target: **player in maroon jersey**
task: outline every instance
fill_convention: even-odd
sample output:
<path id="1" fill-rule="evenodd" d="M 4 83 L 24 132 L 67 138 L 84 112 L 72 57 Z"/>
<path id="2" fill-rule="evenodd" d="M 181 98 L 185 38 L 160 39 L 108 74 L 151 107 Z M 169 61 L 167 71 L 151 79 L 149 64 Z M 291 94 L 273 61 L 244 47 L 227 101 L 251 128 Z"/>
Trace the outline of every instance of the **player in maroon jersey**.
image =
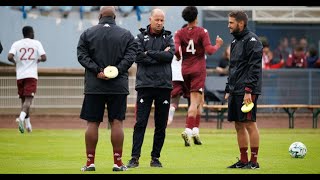
<path id="1" fill-rule="evenodd" d="M 198 145 L 202 144 L 199 137 L 199 129 L 201 108 L 201 104 L 203 100 L 202 94 L 204 93 L 204 88 L 206 77 L 206 63 L 205 54 L 211 55 L 217 51 L 223 44 L 223 40 L 217 35 L 216 41 L 216 45 L 211 45 L 211 41 L 208 32 L 205 28 L 197 26 L 198 22 L 197 15 L 198 17 L 198 9 L 194 6 L 187 6 L 182 12 L 182 16 L 184 20 L 188 22 L 188 26 L 177 31 L 174 38 L 175 44 L 175 55 L 180 59 L 179 49 L 181 49 L 182 55 L 182 72 L 184 80 L 190 92 L 190 99 L 191 103 L 188 109 L 188 112 L 186 120 L 186 126 L 185 131 L 182 132 L 182 137 L 185 142 L 185 146 L 190 146 L 191 137 L 194 141 L 194 144 Z"/>

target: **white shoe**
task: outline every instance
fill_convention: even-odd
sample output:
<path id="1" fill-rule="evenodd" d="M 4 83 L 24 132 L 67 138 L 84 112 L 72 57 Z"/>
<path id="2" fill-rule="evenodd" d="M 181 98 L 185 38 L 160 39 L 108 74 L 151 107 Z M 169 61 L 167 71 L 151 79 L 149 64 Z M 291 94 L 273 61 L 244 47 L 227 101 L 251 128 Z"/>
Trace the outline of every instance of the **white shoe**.
<path id="1" fill-rule="evenodd" d="M 95 171 L 95 165 L 93 164 L 88 165 L 90 166 L 83 166 L 80 170 L 84 172 L 85 171 Z"/>
<path id="2" fill-rule="evenodd" d="M 190 135 L 189 137 L 185 131 L 184 130 L 181 134 L 182 137 L 185 143 L 185 146 L 191 146 L 191 140 L 189 139 L 191 139 Z"/>
<path id="3" fill-rule="evenodd" d="M 28 118 L 26 118 L 25 121 L 26 128 L 28 133 L 32 132 L 32 126 L 30 122 L 30 119 Z"/>
<path id="4" fill-rule="evenodd" d="M 16 118 L 16 122 L 18 123 L 18 128 L 21 133 L 24 133 L 24 121 L 23 121 L 18 118 Z"/>

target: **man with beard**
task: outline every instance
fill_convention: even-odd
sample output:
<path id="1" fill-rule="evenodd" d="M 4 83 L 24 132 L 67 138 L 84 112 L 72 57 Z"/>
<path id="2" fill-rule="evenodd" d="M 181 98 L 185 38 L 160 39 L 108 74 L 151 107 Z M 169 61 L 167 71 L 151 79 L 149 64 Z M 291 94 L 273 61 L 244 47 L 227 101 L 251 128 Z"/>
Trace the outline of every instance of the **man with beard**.
<path id="1" fill-rule="evenodd" d="M 240 152 L 240 160 L 234 164 L 227 168 L 259 169 L 259 166 L 257 160 L 259 145 L 259 131 L 256 122 L 257 101 L 258 97 L 261 93 L 262 67 L 262 52 L 263 46 L 257 35 L 247 29 L 248 17 L 244 11 L 233 11 L 229 13 L 229 18 L 228 27 L 234 38 L 231 43 L 229 75 L 225 90 L 225 99 L 228 99 L 228 121 L 234 121 L 237 135 L 237 139 Z M 246 113 L 242 112 L 241 108 L 243 104 L 247 105 L 253 102 L 254 104 L 252 110 Z M 250 144 L 251 156 L 250 161 L 248 161 L 248 156 L 247 151 Z"/>

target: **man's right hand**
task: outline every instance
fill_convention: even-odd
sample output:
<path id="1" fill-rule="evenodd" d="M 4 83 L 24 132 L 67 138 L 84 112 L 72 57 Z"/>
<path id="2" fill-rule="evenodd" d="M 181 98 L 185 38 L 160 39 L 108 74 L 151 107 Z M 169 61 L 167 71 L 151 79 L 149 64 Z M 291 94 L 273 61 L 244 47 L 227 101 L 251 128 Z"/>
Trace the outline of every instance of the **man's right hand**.
<path id="1" fill-rule="evenodd" d="M 223 39 L 219 37 L 219 34 L 216 38 L 216 44 L 220 46 L 220 48 L 223 44 Z"/>
<path id="2" fill-rule="evenodd" d="M 99 72 L 97 75 L 97 78 L 105 80 L 109 80 L 110 79 L 106 77 L 103 72 Z"/>

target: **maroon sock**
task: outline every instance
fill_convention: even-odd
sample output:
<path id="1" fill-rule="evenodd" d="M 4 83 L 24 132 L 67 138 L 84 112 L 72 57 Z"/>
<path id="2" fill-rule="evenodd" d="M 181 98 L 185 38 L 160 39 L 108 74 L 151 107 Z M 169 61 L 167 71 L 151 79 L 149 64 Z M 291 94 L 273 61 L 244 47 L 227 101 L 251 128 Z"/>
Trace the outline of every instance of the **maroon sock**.
<path id="1" fill-rule="evenodd" d="M 87 151 L 86 155 L 87 153 L 87 159 L 86 166 L 89 166 L 90 164 L 94 164 L 95 156 L 95 151 L 91 152 Z"/>
<path id="2" fill-rule="evenodd" d="M 194 117 L 190 116 L 188 117 L 187 118 L 187 122 L 186 127 L 192 129 L 193 129 L 193 128 L 195 125 L 195 121 L 196 121 Z"/>
<path id="3" fill-rule="evenodd" d="M 121 160 L 122 156 L 122 151 L 114 151 L 113 157 L 114 159 L 114 164 L 117 164 L 119 167 L 122 166 L 123 162 L 122 164 L 122 158 Z"/>
<path id="4" fill-rule="evenodd" d="M 250 161 L 256 163 L 257 161 L 258 151 L 259 147 L 251 147 L 251 157 Z"/>
<path id="5" fill-rule="evenodd" d="M 248 154 L 247 153 L 248 147 L 243 147 L 241 148 L 240 149 L 240 161 L 244 163 L 247 163 L 248 161 Z"/>
<path id="6" fill-rule="evenodd" d="M 197 115 L 195 121 L 195 127 L 199 128 L 201 116 L 199 115 Z"/>

